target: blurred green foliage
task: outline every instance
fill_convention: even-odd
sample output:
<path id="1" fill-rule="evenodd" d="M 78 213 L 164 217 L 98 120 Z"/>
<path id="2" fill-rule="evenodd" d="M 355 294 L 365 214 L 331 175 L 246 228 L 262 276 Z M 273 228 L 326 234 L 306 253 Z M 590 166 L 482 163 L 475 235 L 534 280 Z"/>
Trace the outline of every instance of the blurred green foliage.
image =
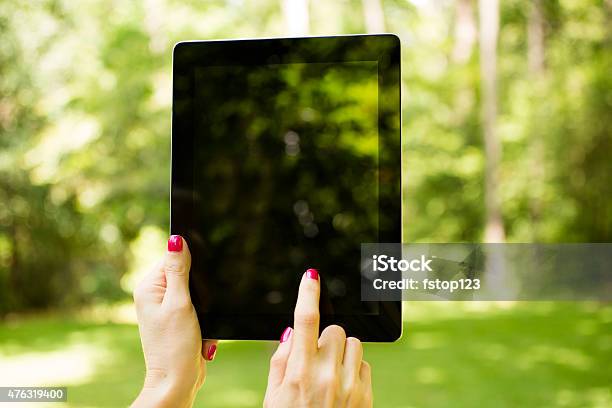
<path id="1" fill-rule="evenodd" d="M 171 49 L 178 40 L 285 35 L 283 10 L 279 1 L 236 0 L 197 2 L 154 0 L 143 2 L 38 0 L 0 3 L 0 247 L 0 313 L 121 298 L 125 292 L 120 283 L 134 255 L 128 249 L 146 227 L 154 226 L 164 231 L 168 224 L 169 147 L 171 92 Z M 551 0 L 542 2 L 543 65 L 534 70 L 529 64 L 532 2 L 525 0 L 502 1 L 498 59 L 499 106 L 498 131 L 503 146 L 500 185 L 503 220 L 509 242 L 603 242 L 612 240 L 611 126 L 612 86 L 612 31 L 610 2 L 601 0 Z M 390 0 L 382 2 L 387 31 L 397 33 L 403 42 L 404 241 L 477 241 L 482 239 L 484 224 L 483 183 L 484 161 L 479 100 L 478 48 L 458 37 L 456 1 L 436 2 Z M 310 1 L 310 35 L 364 32 L 362 1 Z"/>

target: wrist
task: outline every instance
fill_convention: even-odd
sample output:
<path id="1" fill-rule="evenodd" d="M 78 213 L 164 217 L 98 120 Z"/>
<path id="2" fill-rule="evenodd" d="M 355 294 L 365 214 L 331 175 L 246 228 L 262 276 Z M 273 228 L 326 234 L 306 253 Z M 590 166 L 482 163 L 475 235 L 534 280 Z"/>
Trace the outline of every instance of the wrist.
<path id="1" fill-rule="evenodd" d="M 140 393 L 132 406 L 135 407 L 154 407 L 158 408 L 171 407 L 191 407 L 196 395 L 196 388 L 177 378 L 167 375 L 164 371 L 158 370 L 147 370 L 143 387 Z"/>

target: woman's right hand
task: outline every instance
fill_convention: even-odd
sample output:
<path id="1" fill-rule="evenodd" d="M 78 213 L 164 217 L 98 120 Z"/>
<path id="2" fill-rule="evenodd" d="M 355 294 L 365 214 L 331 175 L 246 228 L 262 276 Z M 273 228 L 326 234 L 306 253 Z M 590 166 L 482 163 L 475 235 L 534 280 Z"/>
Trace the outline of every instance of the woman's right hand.
<path id="1" fill-rule="evenodd" d="M 289 327 L 283 332 L 280 343 L 270 362 L 270 370 L 264 403 L 264 407 L 372 407 L 371 373 L 369 364 L 362 360 L 363 349 L 360 340 L 352 337 L 346 338 L 345 332 L 341 327 L 334 325 L 326 327 L 319 338 L 319 303 L 320 285 L 318 271 L 309 268 L 303 275 L 300 286 L 294 316 L 294 328 Z"/>

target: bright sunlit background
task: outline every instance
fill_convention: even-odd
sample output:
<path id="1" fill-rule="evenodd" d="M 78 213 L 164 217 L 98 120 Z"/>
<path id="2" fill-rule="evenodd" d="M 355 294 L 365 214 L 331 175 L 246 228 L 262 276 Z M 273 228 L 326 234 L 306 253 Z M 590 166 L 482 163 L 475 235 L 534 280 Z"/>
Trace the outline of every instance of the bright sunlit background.
<path id="1" fill-rule="evenodd" d="M 402 41 L 404 169 L 404 241 L 409 242 L 612 242 L 612 51 L 612 2 L 608 0 L 503 0 L 372 0 L 217 0 L 203 1 L 35 0 L 0 2 L 0 386 L 68 385 L 69 406 L 126 406 L 135 397 L 143 380 L 143 363 L 130 295 L 137 280 L 164 251 L 169 219 L 169 164 L 172 46 L 179 40 L 387 32 L 397 33 Z M 404 337 L 394 345 L 367 345 L 365 358 L 373 364 L 375 404 L 384 407 L 454 407 L 499 406 L 612 407 L 612 306 L 599 303 L 406 303 Z M 272 343 L 222 342 L 197 405 L 211 407 L 249 407 L 261 405 Z"/>

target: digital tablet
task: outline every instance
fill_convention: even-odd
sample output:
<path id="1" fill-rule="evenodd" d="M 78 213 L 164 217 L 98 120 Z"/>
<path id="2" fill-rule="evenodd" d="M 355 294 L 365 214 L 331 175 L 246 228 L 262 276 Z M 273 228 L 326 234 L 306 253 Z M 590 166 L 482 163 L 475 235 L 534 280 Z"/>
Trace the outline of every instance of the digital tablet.
<path id="1" fill-rule="evenodd" d="M 325 37 L 181 42 L 174 47 L 173 68 L 171 233 L 184 236 L 193 254 L 190 276 L 191 296 L 205 339 L 278 340 L 285 327 L 293 325 L 293 313 L 300 279 L 307 268 L 317 268 L 321 277 L 321 330 L 332 323 L 342 326 L 348 335 L 367 341 L 393 341 L 401 335 L 401 302 L 361 302 L 360 248 L 362 243 L 401 241 L 400 42 L 396 36 L 386 34 Z"/>

